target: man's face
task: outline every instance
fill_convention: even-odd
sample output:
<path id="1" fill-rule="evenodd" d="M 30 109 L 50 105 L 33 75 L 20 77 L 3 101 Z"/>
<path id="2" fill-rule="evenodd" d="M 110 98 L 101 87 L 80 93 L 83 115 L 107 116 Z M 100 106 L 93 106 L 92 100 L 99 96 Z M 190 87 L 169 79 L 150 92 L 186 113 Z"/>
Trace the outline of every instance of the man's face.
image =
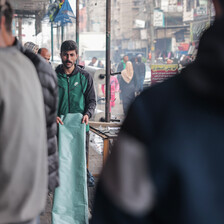
<path id="1" fill-rule="evenodd" d="M 125 56 L 124 58 L 124 62 L 127 62 L 128 60 L 128 56 Z"/>
<path id="2" fill-rule="evenodd" d="M 75 50 L 69 50 L 71 51 L 62 52 L 61 55 L 62 62 L 64 67 L 68 69 L 73 67 L 78 57 L 78 55 L 77 55 Z"/>
<path id="3" fill-rule="evenodd" d="M 94 58 L 92 60 L 93 65 L 94 64 L 95 64 L 97 60 Z"/>

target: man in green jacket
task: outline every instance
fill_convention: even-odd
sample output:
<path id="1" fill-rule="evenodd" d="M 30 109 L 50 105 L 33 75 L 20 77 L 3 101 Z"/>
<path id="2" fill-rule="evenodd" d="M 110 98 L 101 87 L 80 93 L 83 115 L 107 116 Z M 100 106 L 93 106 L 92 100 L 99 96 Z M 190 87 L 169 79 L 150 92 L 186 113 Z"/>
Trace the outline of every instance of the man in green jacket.
<path id="1" fill-rule="evenodd" d="M 60 118 L 61 115 L 65 115 L 68 113 L 79 113 L 83 114 L 82 123 L 86 123 L 87 127 L 86 143 L 86 147 L 87 161 L 88 159 L 89 132 L 89 128 L 88 124 L 89 120 L 93 114 L 96 106 L 95 92 L 94 87 L 93 80 L 90 74 L 81 67 L 75 64 L 78 57 L 78 48 L 76 43 L 71 40 L 67 40 L 62 43 L 61 48 L 61 54 L 62 64 L 57 67 L 56 71 L 58 79 L 59 94 L 58 115 L 57 119 L 57 123 L 64 124 Z"/>
<path id="2" fill-rule="evenodd" d="M 64 115 L 68 113 L 79 113 L 83 114 L 82 123 L 86 123 L 88 126 L 89 119 L 93 115 L 96 105 L 95 93 L 94 89 L 93 80 L 91 76 L 84 70 L 80 67 L 75 64 L 78 57 L 78 49 L 76 44 L 73 40 L 69 40 L 63 42 L 61 46 L 61 54 L 62 64 L 56 68 L 56 72 L 58 77 L 59 97 L 58 113 L 57 122 L 63 124 L 59 116 Z"/>

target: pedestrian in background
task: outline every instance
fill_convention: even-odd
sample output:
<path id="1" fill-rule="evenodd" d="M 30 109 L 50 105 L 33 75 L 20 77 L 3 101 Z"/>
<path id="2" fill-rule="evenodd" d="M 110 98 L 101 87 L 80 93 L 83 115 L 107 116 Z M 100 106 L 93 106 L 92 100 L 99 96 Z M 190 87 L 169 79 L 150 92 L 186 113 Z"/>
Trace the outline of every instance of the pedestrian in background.
<path id="1" fill-rule="evenodd" d="M 120 84 L 121 95 L 123 103 L 123 110 L 125 115 L 127 115 L 127 112 L 130 105 L 134 99 L 135 97 L 135 87 L 134 76 L 134 72 L 132 64 L 129 60 L 128 62 L 127 60 L 125 69 L 121 71 L 121 75 L 119 84 Z"/>
<path id="2" fill-rule="evenodd" d="M 97 66 L 99 68 L 104 68 L 104 66 L 101 60 L 99 60 Z"/>
<path id="3" fill-rule="evenodd" d="M 118 80 L 116 76 L 112 76 L 111 74 L 110 79 L 110 88 L 111 86 L 110 91 L 111 95 L 110 102 L 110 113 L 111 111 L 111 107 L 115 107 L 116 96 L 116 92 L 119 92 L 120 88 L 119 89 L 119 84 Z M 101 88 L 102 88 L 102 91 L 105 97 L 105 84 L 103 84 Z"/>
<path id="4" fill-rule="evenodd" d="M 93 57 L 92 60 L 88 65 L 89 66 L 95 66 L 95 64 L 97 60 L 97 58 L 95 57 Z"/>
<path id="5" fill-rule="evenodd" d="M 118 65 L 117 70 L 117 72 L 120 72 L 126 68 L 126 63 L 128 60 L 128 56 L 126 55 L 124 55 L 122 60 L 121 61 Z M 120 94 L 119 95 L 120 99 L 120 103 L 122 103 L 122 93 L 120 88 Z M 119 84 L 121 87 L 121 77 L 119 74 L 118 79 Z"/>
<path id="6" fill-rule="evenodd" d="M 143 86 L 145 78 L 146 68 L 145 70 L 145 65 L 142 61 L 142 55 L 138 55 L 137 58 L 138 74 L 137 76 L 138 82 L 139 87 L 138 85 L 139 92 L 142 92 L 143 90 Z"/>
<path id="7" fill-rule="evenodd" d="M 41 48 L 38 50 L 38 54 L 39 54 L 45 59 L 47 63 L 51 64 L 50 61 L 51 55 L 50 51 L 46 48 Z"/>

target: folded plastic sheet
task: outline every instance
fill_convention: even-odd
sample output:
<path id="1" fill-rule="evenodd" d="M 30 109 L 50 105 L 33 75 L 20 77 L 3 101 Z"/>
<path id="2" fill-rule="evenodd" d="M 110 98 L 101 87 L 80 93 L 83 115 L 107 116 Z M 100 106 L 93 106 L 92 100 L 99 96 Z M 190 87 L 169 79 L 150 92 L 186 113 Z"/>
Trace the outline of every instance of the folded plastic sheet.
<path id="1" fill-rule="evenodd" d="M 85 149 L 86 129 L 85 124 L 81 124 L 82 114 L 68 114 L 60 117 L 65 125 L 59 125 L 59 164 L 60 186 L 55 190 L 53 207 L 52 214 L 52 224 L 88 224 L 88 198 L 87 189 L 86 158 Z"/>

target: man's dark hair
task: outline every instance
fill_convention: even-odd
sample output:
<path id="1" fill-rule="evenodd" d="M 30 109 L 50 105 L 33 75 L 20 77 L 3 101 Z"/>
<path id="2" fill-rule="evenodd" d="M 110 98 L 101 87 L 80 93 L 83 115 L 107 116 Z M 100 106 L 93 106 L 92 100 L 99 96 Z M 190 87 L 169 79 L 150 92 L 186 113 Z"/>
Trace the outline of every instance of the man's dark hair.
<path id="1" fill-rule="evenodd" d="M 70 50 L 75 50 L 77 55 L 78 53 L 78 48 L 76 42 L 72 40 L 66 40 L 68 41 L 64 41 L 61 46 L 61 53 L 63 52 L 72 51 Z"/>
<path id="2" fill-rule="evenodd" d="M 137 60 L 140 64 L 142 62 L 142 58 L 141 57 L 137 57 Z"/>
<path id="3" fill-rule="evenodd" d="M 10 3 L 6 1 L 4 5 L 4 2 L 2 6 L 0 2 L 0 23 L 1 21 L 1 17 L 4 16 L 5 16 L 5 22 L 6 30 L 9 32 L 11 32 L 11 28 L 13 16 L 13 10 Z"/>
<path id="4" fill-rule="evenodd" d="M 97 57 L 96 57 L 91 58 L 97 60 Z"/>

